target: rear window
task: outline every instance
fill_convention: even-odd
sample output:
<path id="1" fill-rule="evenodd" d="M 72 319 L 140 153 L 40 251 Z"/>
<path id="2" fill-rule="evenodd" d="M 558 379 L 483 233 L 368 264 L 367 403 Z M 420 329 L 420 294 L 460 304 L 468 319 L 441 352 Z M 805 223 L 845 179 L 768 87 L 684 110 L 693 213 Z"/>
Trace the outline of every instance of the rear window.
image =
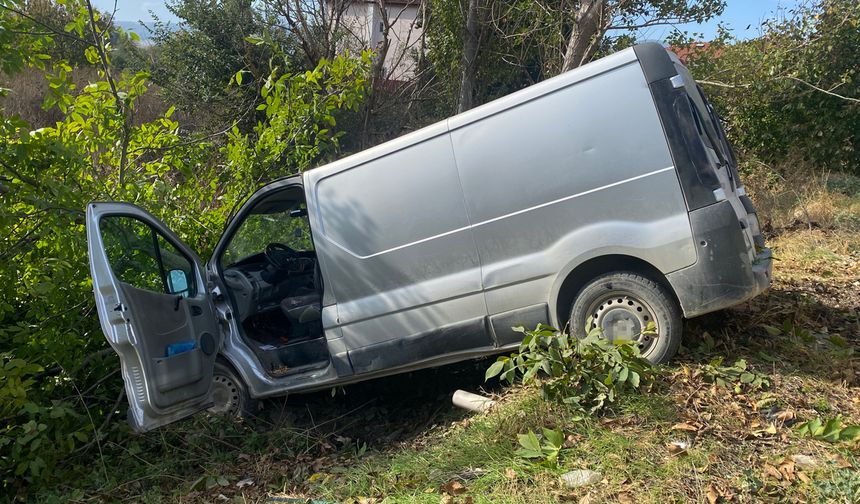
<path id="1" fill-rule="evenodd" d="M 681 65 L 676 65 L 676 69 L 684 79 L 684 85 L 696 120 L 696 124 L 704 143 L 713 150 L 723 159 L 729 161 L 735 160 L 725 139 L 724 131 L 714 109 L 707 100 L 705 94 L 697 84 L 687 68 Z"/>

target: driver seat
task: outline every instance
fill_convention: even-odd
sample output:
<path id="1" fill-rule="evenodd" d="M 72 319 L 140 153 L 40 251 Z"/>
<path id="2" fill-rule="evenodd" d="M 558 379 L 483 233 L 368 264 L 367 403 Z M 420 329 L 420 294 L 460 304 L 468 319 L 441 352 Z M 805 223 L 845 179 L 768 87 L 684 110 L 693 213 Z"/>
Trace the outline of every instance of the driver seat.
<path id="1" fill-rule="evenodd" d="M 304 324 L 321 320 L 321 297 L 322 287 L 319 266 L 319 261 L 314 262 L 313 282 L 314 288 L 313 292 L 301 295 L 290 296 L 282 300 L 280 304 L 281 309 L 295 329 L 300 324 Z"/>

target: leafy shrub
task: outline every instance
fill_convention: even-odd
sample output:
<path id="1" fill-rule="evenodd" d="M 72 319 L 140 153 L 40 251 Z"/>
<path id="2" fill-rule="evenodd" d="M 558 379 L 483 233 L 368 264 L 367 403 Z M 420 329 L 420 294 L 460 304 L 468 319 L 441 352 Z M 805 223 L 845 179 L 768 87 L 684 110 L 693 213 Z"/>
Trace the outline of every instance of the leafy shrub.
<path id="1" fill-rule="evenodd" d="M 509 356 L 501 356 L 486 372 L 486 380 L 499 375 L 502 380 L 513 382 L 518 372 L 524 385 L 536 382 L 541 371 L 548 379 L 541 380 L 541 388 L 546 399 L 572 406 L 585 414 L 593 414 L 615 402 L 619 395 L 639 390 L 653 379 L 653 370 L 650 363 L 640 355 L 638 347 L 630 341 L 607 341 L 598 330 L 593 330 L 585 337 L 580 339 L 540 323 L 534 331 L 518 327 L 513 329 L 525 335 L 517 351 Z"/>
<path id="2" fill-rule="evenodd" d="M 13 13 L 24 7 L 24 0 L 0 0 L 0 71 L 9 76 L 27 69 L 47 79 L 49 83 L 43 106 L 59 118 L 40 129 L 7 111 L 0 101 L 0 263 L 0 417 L 5 421 L 0 436 L 0 493 L 18 494 L 23 500 L 62 478 L 69 479 L 92 468 L 92 453 L 128 433 L 120 411 L 124 406 L 118 361 L 101 334 L 94 306 L 88 268 L 84 210 L 88 201 L 128 201 L 150 210 L 203 256 L 210 251 L 234 208 L 263 182 L 304 169 L 335 154 L 341 133 L 334 116 L 337 111 L 356 108 L 363 100 L 369 56 L 341 55 L 306 72 L 284 73 L 278 60 L 270 60 L 269 80 L 257 98 L 260 121 L 248 134 L 235 127 L 216 135 L 189 135 L 173 116 L 176 109 L 172 105 L 147 122 L 140 119 L 139 99 L 151 92 L 146 72 L 120 72 L 112 62 L 115 36 L 100 31 L 97 12 L 91 15 L 83 0 L 69 0 L 66 5 L 77 15 L 57 36 L 87 41 L 85 55 L 92 78 L 80 87 L 73 79 L 71 65 L 48 54 L 53 39 L 26 18 Z M 0 87 L 0 96 L 18 91 Z"/>
<path id="3" fill-rule="evenodd" d="M 784 16 L 764 22 L 762 37 L 751 40 L 728 39 L 714 43 L 689 61 L 689 67 L 729 124 L 728 136 L 744 153 L 770 164 L 797 161 L 785 164 L 785 171 L 798 172 L 808 166 L 857 174 L 860 167 L 860 137 L 856 133 L 860 127 L 860 110 L 857 101 L 860 96 L 860 74 L 856 70 L 860 56 L 860 4 L 854 0 L 817 0 L 801 3 Z"/>

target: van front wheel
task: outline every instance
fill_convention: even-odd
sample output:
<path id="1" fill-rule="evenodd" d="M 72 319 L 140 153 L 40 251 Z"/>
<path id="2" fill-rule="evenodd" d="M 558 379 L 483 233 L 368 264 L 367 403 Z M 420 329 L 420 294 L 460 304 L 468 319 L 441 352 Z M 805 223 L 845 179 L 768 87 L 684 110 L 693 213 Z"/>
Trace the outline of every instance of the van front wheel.
<path id="1" fill-rule="evenodd" d="M 215 363 L 213 382 L 213 405 L 207 410 L 211 415 L 241 418 L 253 416 L 257 412 L 258 404 L 250 395 L 244 383 L 230 365 L 218 359 Z"/>
<path id="2" fill-rule="evenodd" d="M 671 293 L 662 285 L 637 273 L 627 272 L 616 272 L 599 276 L 584 286 L 575 298 L 571 309 L 569 323 L 572 334 L 582 337 L 595 328 L 599 328 L 605 337 L 613 341 L 622 339 L 635 341 L 644 357 L 654 363 L 665 363 L 677 352 L 682 338 L 682 323 L 680 310 Z"/>

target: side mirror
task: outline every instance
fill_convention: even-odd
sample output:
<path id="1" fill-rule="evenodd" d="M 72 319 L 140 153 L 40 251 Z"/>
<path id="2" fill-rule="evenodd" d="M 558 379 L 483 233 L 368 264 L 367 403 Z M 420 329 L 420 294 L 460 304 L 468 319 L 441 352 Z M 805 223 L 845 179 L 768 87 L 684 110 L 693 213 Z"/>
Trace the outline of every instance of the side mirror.
<path id="1" fill-rule="evenodd" d="M 186 272 L 180 269 L 171 269 L 167 275 L 167 283 L 170 294 L 179 294 L 186 298 L 189 294 L 189 280 Z"/>

